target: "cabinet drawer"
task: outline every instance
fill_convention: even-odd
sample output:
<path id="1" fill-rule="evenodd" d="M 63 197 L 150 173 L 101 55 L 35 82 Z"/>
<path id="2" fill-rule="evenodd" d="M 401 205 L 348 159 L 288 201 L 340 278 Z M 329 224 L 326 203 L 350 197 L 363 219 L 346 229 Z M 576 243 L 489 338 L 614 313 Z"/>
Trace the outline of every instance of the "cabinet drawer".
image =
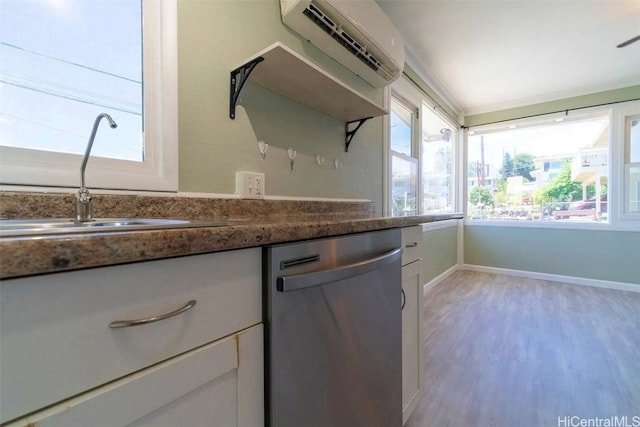
<path id="1" fill-rule="evenodd" d="M 262 325 L 257 325 L 238 333 L 206 345 L 153 366 L 11 423 L 8 427 L 72 427 L 163 426 L 261 426 L 264 417 L 263 404 Z"/>
<path id="2" fill-rule="evenodd" d="M 0 281 L 0 422 L 6 421 L 100 385 L 261 322 L 261 249 L 245 250 L 203 255 Z M 146 318 L 171 312 L 191 301 L 195 299 L 196 305 L 181 314 L 153 323 L 117 329 L 108 327 L 112 321 Z"/>
<path id="3" fill-rule="evenodd" d="M 406 265 L 417 260 L 422 258 L 423 250 L 423 243 L 422 226 L 413 226 L 411 227 L 405 227 L 401 229 L 403 253 L 402 258 L 402 265 Z"/>

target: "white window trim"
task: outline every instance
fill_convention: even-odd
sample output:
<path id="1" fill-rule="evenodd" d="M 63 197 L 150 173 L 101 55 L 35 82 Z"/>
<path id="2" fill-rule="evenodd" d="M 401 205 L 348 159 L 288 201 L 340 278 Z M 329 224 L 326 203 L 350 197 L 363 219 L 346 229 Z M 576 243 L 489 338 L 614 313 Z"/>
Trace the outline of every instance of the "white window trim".
<path id="1" fill-rule="evenodd" d="M 86 166 L 86 184 L 90 188 L 161 191 L 178 191 L 178 144 L 177 39 L 177 0 L 143 0 L 143 18 L 144 74 L 143 78 L 145 162 L 140 162 L 92 157 Z M 80 185 L 79 173 L 82 156 L 78 155 L 2 146 L 0 150 L 0 184 L 76 188 Z M 92 123 L 87 123 L 87 140 Z"/>
<path id="2" fill-rule="evenodd" d="M 383 216 L 391 216 L 391 207 L 390 198 L 392 193 L 391 182 L 391 165 L 392 157 L 390 151 L 390 114 L 388 114 L 383 117 L 382 133 L 383 131 L 383 177 L 382 206 Z M 390 111 L 391 90 L 387 85 L 383 91 L 383 107 L 388 111 Z"/>
<path id="3" fill-rule="evenodd" d="M 385 105 L 389 110 L 392 96 L 400 100 L 406 105 L 418 111 L 412 142 L 414 149 L 417 154 L 417 170 L 418 176 L 416 194 L 422 194 L 423 187 L 422 178 L 422 144 L 420 140 L 422 133 L 422 123 L 425 106 L 433 110 L 440 119 L 450 125 L 452 129 L 457 129 L 457 125 L 453 123 L 445 116 L 437 111 L 432 103 L 417 87 L 402 75 L 385 92 Z M 384 132 L 385 162 L 384 174 L 385 180 L 384 205 L 385 215 L 390 216 L 392 212 L 391 201 L 392 184 L 391 173 L 391 164 L 392 158 L 390 144 L 390 115 L 386 115 L 385 120 Z M 452 171 L 451 175 L 452 183 L 451 188 L 452 212 L 460 212 L 462 198 L 457 195 L 460 193 L 458 159 L 460 151 L 460 133 L 458 129 L 456 138 L 452 142 Z M 416 201 L 419 215 L 429 214 L 422 211 L 422 199 Z"/>
<path id="4" fill-rule="evenodd" d="M 391 196 L 393 192 L 392 183 L 392 169 L 393 156 L 414 164 L 416 168 L 416 205 L 418 210 L 417 214 L 420 214 L 420 204 L 418 203 L 417 196 L 422 190 L 420 157 L 421 159 L 421 146 L 417 143 L 421 130 L 421 123 L 418 103 L 403 96 L 403 93 L 398 92 L 395 87 L 400 80 L 406 80 L 402 76 L 394 85 L 394 87 L 388 93 L 388 100 L 389 110 L 391 110 L 391 98 L 395 98 L 412 112 L 413 122 L 411 128 L 412 132 L 411 139 L 411 151 L 414 156 L 409 156 L 391 149 L 390 130 L 390 120 L 391 114 L 386 116 L 388 125 L 385 134 L 386 145 L 385 153 L 387 157 L 386 188 L 389 190 L 385 197 L 386 214 L 392 217 L 393 211 L 391 201 Z"/>
<path id="5" fill-rule="evenodd" d="M 624 165 L 625 135 L 625 117 L 637 115 L 640 110 L 640 101 L 629 101 L 606 107 L 596 107 L 578 110 L 575 114 L 586 114 L 600 112 L 608 112 L 610 117 L 609 134 L 609 187 L 609 221 L 605 223 L 597 223 L 538 221 L 504 221 L 473 219 L 468 219 L 468 204 L 467 199 L 468 189 L 467 172 L 465 167 L 462 172 L 462 181 L 464 189 L 463 209 L 465 226 L 485 226 L 527 228 L 539 228 L 591 230 L 630 231 L 640 231 L 640 214 L 632 213 L 625 213 L 625 192 L 627 188 Z M 466 128 L 463 137 L 463 165 L 467 162 L 468 131 Z M 474 130 L 484 131 L 491 126 L 490 125 L 474 127 Z M 502 123 L 503 128 L 509 124 L 518 123 L 518 120 Z M 559 117 L 559 114 L 548 114 L 547 118 Z M 519 122 L 526 122 L 525 118 Z"/>
<path id="6" fill-rule="evenodd" d="M 423 233 L 439 230 L 441 229 L 457 227 L 460 220 L 456 219 L 451 219 L 447 220 L 433 222 L 425 223 L 422 224 L 422 229 Z"/>
<path id="7" fill-rule="evenodd" d="M 615 137 L 619 138 L 620 143 L 618 148 L 619 152 L 616 154 L 616 158 L 619 162 L 620 177 L 619 184 L 620 197 L 616 204 L 618 207 L 619 214 L 616 221 L 622 224 L 632 222 L 640 227 L 640 212 L 630 212 L 628 204 L 629 190 L 630 183 L 628 179 L 627 170 L 631 167 L 636 166 L 640 166 L 639 162 L 631 163 L 627 163 L 626 154 L 627 146 L 627 118 L 640 115 L 640 101 L 621 104 L 620 108 L 615 109 L 612 120 L 616 120 L 618 124 L 616 131 Z"/>

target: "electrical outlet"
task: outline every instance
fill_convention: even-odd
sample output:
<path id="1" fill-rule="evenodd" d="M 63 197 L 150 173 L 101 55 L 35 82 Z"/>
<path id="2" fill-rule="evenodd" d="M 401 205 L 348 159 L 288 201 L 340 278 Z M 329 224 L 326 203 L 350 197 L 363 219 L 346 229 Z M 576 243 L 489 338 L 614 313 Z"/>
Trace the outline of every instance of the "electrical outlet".
<path id="1" fill-rule="evenodd" d="M 263 173 L 259 173 L 244 171 L 238 171 L 236 174 L 236 192 L 241 198 L 254 199 L 260 199 L 264 198 L 265 190 L 265 176 Z"/>

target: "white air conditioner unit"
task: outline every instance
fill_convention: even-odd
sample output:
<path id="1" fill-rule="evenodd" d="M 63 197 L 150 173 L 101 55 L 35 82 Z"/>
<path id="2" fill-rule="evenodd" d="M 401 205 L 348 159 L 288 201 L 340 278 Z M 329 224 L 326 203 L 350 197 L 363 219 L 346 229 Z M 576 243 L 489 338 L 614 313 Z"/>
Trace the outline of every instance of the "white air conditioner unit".
<path id="1" fill-rule="evenodd" d="M 383 87 L 389 85 L 401 75 L 404 65 L 404 42 L 402 37 L 374 0 L 280 0 L 282 17 L 283 22 L 328 55 L 361 77 L 375 87 Z"/>

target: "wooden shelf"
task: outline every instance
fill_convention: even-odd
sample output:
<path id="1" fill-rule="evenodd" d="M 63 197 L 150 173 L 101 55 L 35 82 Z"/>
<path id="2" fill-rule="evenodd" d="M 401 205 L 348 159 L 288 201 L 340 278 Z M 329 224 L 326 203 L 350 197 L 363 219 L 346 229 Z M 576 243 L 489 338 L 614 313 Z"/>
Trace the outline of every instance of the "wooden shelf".
<path id="1" fill-rule="evenodd" d="M 313 63 L 280 42 L 276 42 L 247 60 L 244 64 L 230 72 L 232 81 L 230 115 L 233 119 L 235 115 L 235 105 L 244 81 L 236 81 L 236 77 L 248 80 L 283 96 L 347 123 L 388 114 L 388 111 L 368 99 L 323 70 Z"/>

